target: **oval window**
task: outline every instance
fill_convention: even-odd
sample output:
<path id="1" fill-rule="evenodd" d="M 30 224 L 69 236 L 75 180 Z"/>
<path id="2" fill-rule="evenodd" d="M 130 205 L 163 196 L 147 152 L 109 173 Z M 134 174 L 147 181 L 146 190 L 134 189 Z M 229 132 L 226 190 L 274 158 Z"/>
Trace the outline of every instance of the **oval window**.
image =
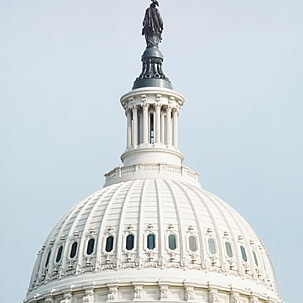
<path id="1" fill-rule="evenodd" d="M 88 242 L 87 247 L 87 255 L 91 255 L 93 253 L 94 249 L 95 239 L 91 238 Z"/>
<path id="2" fill-rule="evenodd" d="M 78 243 L 76 242 L 75 241 L 72 245 L 70 253 L 70 258 L 74 258 L 76 256 Z"/>
<path id="3" fill-rule="evenodd" d="M 216 254 L 216 247 L 215 240 L 213 238 L 209 238 L 208 241 L 209 252 L 212 254 Z"/>
<path id="4" fill-rule="evenodd" d="M 113 249 L 114 237 L 112 236 L 108 236 L 106 241 L 106 245 L 105 248 L 106 252 L 111 252 Z"/>
<path id="5" fill-rule="evenodd" d="M 169 249 L 171 250 L 175 250 L 177 246 L 176 243 L 176 236 L 172 234 L 170 235 L 169 235 L 168 239 L 169 245 Z"/>
<path id="6" fill-rule="evenodd" d="M 60 246 L 58 250 L 56 258 L 56 262 L 59 262 L 60 261 L 62 256 L 63 246 Z"/>
<path id="7" fill-rule="evenodd" d="M 51 253 L 51 249 L 48 253 L 45 264 L 45 267 L 47 267 L 49 263 Z"/>
<path id="8" fill-rule="evenodd" d="M 149 234 L 147 237 L 147 248 L 151 250 L 153 250 L 155 247 L 155 235 L 153 234 Z"/>
<path id="9" fill-rule="evenodd" d="M 190 236 L 189 239 L 189 247 L 192 252 L 196 252 L 197 250 L 197 246 L 196 237 L 192 236 Z"/>
<path id="10" fill-rule="evenodd" d="M 240 247 L 242 256 L 242 258 L 246 263 L 247 261 L 247 257 L 246 252 L 244 246 L 241 245 Z"/>
<path id="11" fill-rule="evenodd" d="M 228 256 L 228 257 L 232 258 L 233 256 L 232 248 L 230 243 L 229 242 L 225 242 L 226 252 Z"/>
<path id="12" fill-rule="evenodd" d="M 131 234 L 127 236 L 126 241 L 126 250 L 132 250 L 134 247 L 134 235 Z"/>
<path id="13" fill-rule="evenodd" d="M 258 268 L 258 261 L 255 251 L 253 251 L 254 260 L 255 262 L 255 264 Z"/>

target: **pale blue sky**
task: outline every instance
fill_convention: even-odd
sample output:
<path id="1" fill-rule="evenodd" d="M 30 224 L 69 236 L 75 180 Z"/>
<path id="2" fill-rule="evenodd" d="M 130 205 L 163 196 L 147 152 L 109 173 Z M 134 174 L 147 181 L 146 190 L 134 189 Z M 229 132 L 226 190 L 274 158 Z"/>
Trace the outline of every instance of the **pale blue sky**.
<path id="1" fill-rule="evenodd" d="M 1 244 L 0 257 L 2 261 L 0 301 L 7 303 L 20 302 L 25 295 L 36 254 L 54 225 L 73 205 L 102 186 L 104 173 L 121 164 L 118 156 L 125 150 L 126 123 L 123 110 L 119 103 L 120 96 L 130 90 L 141 69 L 140 57 L 145 47 L 144 39 L 141 35 L 141 22 L 149 0 L 115 1 L 89 0 L 0 0 L 0 129 L 1 147 L 0 154 Z M 283 298 L 288 303 L 297 303 L 302 284 L 303 218 L 302 196 L 303 110 L 303 0 L 189 0 L 162 0 L 160 9 L 165 23 L 164 39 L 161 48 L 165 57 L 164 71 L 173 83 L 174 89 L 185 96 L 186 102 L 180 118 L 180 147 L 185 156 L 184 164 L 200 172 L 202 186 L 225 200 L 248 220 L 264 242 L 272 258 Z"/>

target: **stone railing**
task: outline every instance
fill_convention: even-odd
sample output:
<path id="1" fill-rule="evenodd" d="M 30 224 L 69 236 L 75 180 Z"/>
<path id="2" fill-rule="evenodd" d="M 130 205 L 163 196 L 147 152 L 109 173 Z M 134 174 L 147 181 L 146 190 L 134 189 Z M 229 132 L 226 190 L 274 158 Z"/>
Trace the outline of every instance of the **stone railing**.
<path id="1" fill-rule="evenodd" d="M 191 169 L 187 167 L 161 163 L 156 164 L 150 163 L 145 164 L 137 164 L 128 166 L 124 166 L 118 167 L 107 173 L 105 175 L 106 178 L 104 186 L 108 186 L 113 184 L 130 180 L 139 179 L 162 178 L 181 180 L 192 183 L 199 183 L 199 174 Z"/>

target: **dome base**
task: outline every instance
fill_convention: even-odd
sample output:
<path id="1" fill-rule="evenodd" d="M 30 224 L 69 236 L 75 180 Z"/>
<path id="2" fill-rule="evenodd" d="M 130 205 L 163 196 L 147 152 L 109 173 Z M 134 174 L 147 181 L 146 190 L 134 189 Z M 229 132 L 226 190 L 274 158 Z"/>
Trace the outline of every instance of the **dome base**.
<path id="1" fill-rule="evenodd" d="M 141 302 L 182 302 L 186 301 L 193 302 L 247 302 L 254 298 L 254 302 L 281 302 L 281 299 L 273 292 L 268 290 L 264 285 L 253 282 L 248 278 L 228 275 L 224 275 L 214 272 L 202 272 L 198 270 L 185 270 L 176 268 L 168 269 L 158 269 L 148 268 L 134 271 L 134 269 L 129 269 L 117 271 L 108 271 L 100 273 L 94 273 L 63 279 L 39 288 L 39 292 L 33 291 L 29 293 L 25 303 L 42 302 L 48 298 L 60 303 L 60 300 L 68 298 L 71 300 L 66 302 Z M 236 301 L 230 301 L 231 296 L 239 300 Z M 253 293 L 251 288 L 254 284 Z M 210 300 L 211 297 L 214 301 Z"/>

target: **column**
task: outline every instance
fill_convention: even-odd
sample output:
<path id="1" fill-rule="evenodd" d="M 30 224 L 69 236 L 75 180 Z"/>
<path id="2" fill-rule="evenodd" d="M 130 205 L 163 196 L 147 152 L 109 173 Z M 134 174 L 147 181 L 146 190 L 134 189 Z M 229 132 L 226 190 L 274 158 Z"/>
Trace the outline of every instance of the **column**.
<path id="1" fill-rule="evenodd" d="M 172 110 L 170 105 L 167 106 L 166 115 L 166 143 L 167 145 L 171 145 L 172 143 L 172 127 L 171 114 L 171 110 Z"/>
<path id="2" fill-rule="evenodd" d="M 135 105 L 133 108 L 133 137 L 132 135 L 133 139 L 133 144 L 135 147 L 138 143 L 138 119 L 137 108 Z"/>
<path id="3" fill-rule="evenodd" d="M 173 144 L 175 148 L 178 148 L 178 119 L 179 111 L 178 109 L 174 109 L 173 112 Z"/>
<path id="4" fill-rule="evenodd" d="M 130 148 L 131 147 L 132 137 L 131 121 L 131 114 L 130 110 L 127 110 L 127 148 Z"/>
<path id="5" fill-rule="evenodd" d="M 164 112 L 161 112 L 160 110 L 161 120 L 161 143 L 164 144 L 165 144 L 165 119 Z"/>
<path id="6" fill-rule="evenodd" d="M 155 137 L 155 143 L 160 143 L 161 141 L 161 132 L 160 134 L 161 126 L 161 104 L 156 104 L 155 107 L 156 112 L 155 119 Z"/>
<path id="7" fill-rule="evenodd" d="M 143 141 L 144 145 L 146 143 L 147 145 L 148 141 L 148 131 L 149 127 L 148 123 L 149 119 L 148 114 L 148 110 L 149 104 L 145 103 L 142 105 L 143 109 Z"/>

